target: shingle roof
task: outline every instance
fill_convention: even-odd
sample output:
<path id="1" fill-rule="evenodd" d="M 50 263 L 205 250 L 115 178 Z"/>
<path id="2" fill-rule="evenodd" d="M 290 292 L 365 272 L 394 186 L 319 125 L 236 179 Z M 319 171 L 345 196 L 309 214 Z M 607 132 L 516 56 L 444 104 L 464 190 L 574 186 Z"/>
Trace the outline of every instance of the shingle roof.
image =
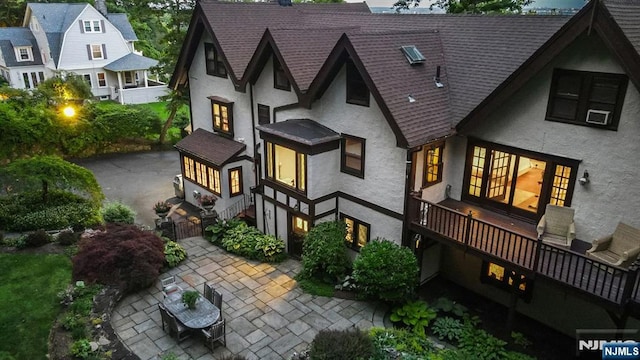
<path id="1" fill-rule="evenodd" d="M 104 66 L 104 69 L 111 71 L 123 71 L 144 70 L 148 69 L 158 64 L 158 60 L 153 59 L 132 53 L 126 55 Z"/>
<path id="2" fill-rule="evenodd" d="M 640 54 L 640 2 L 636 0 L 607 0 L 603 2 L 609 11 L 618 25 L 622 30 L 624 34 L 631 43 L 636 51 Z"/>
<path id="3" fill-rule="evenodd" d="M 124 39 L 130 41 L 134 41 L 138 40 L 138 39 L 127 17 L 127 14 L 121 13 L 107 13 L 107 18 L 121 33 Z"/>
<path id="4" fill-rule="evenodd" d="M 246 148 L 245 144 L 216 135 L 201 128 L 198 128 L 192 133 L 178 142 L 175 146 L 180 152 L 189 154 L 200 158 L 217 166 L 222 166 Z"/>
<path id="5" fill-rule="evenodd" d="M 263 132 L 291 140 L 297 143 L 312 146 L 338 140 L 340 139 L 340 135 L 327 127 L 309 119 L 288 119 L 290 120 L 263 125 L 259 125 L 255 128 Z"/>
<path id="6" fill-rule="evenodd" d="M 30 29 L 23 27 L 12 27 L 8 28 L 0 28 L 0 50 L 2 53 L 7 67 L 22 66 L 42 65 L 42 61 L 39 48 L 35 39 Z M 32 46 L 33 61 L 24 61 L 18 62 L 15 55 L 14 46 Z"/>
<path id="7" fill-rule="evenodd" d="M 32 16 L 36 17 L 41 27 L 46 34 L 51 52 L 51 56 L 57 66 L 58 65 L 64 33 L 72 24 L 88 4 L 84 3 L 27 3 L 32 12 Z"/>

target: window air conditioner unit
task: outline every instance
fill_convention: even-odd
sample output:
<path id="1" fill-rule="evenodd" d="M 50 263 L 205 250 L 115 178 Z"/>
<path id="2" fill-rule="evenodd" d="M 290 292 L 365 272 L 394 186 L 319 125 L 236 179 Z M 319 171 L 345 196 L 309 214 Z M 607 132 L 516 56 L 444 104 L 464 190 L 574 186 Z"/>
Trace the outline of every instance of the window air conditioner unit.
<path id="1" fill-rule="evenodd" d="M 586 120 L 587 123 L 601 125 L 609 125 L 610 111 L 599 110 L 589 109 L 587 113 Z"/>

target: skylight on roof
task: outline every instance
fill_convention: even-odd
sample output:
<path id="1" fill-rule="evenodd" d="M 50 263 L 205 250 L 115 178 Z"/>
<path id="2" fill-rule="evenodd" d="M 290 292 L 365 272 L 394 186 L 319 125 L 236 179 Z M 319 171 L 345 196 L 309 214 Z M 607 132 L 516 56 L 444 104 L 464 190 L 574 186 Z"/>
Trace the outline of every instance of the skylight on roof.
<path id="1" fill-rule="evenodd" d="M 415 45 L 411 45 L 407 46 L 402 46 L 401 49 L 407 59 L 411 65 L 425 63 L 426 59 L 418 49 L 417 49 Z"/>

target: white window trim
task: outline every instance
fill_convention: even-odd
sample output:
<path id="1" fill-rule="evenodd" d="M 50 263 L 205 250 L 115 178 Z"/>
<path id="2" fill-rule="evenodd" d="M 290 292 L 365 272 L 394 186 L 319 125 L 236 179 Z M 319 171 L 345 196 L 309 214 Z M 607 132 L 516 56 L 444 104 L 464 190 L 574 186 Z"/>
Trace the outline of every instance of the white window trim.
<path id="1" fill-rule="evenodd" d="M 101 33 L 102 31 L 102 26 L 100 20 L 83 20 L 83 28 L 85 33 Z M 94 30 L 94 22 L 97 22 L 98 27 L 98 31 Z M 88 22 L 90 26 L 90 28 L 88 31 L 86 25 Z"/>
<path id="2" fill-rule="evenodd" d="M 92 60 L 103 60 L 104 58 L 104 56 L 102 44 L 90 44 L 91 52 L 91 56 Z M 100 57 L 95 57 L 94 54 L 94 46 L 97 46 L 100 50 Z"/>
<path id="3" fill-rule="evenodd" d="M 33 61 L 33 56 L 32 47 L 30 46 L 18 46 L 20 47 L 15 47 L 16 62 L 20 62 Z M 24 49 L 27 51 L 28 59 L 22 59 L 20 51 Z"/>
<path id="4" fill-rule="evenodd" d="M 108 87 L 108 83 L 106 73 L 102 72 L 98 72 L 96 75 L 97 83 L 97 87 L 100 88 L 104 88 Z M 104 78 L 104 84 L 102 87 L 100 84 L 100 80 L 99 75 L 102 74 L 103 74 Z"/>

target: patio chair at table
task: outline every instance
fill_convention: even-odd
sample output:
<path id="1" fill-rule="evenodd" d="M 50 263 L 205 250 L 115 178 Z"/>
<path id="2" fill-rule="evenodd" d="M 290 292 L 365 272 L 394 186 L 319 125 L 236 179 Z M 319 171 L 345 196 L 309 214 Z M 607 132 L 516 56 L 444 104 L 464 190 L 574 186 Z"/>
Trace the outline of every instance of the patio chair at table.
<path id="1" fill-rule="evenodd" d="M 204 298 L 213 303 L 214 301 L 213 295 L 214 289 L 213 287 L 206 283 L 204 283 Z"/>
<path id="2" fill-rule="evenodd" d="M 162 322 L 163 330 L 165 330 L 165 323 L 169 331 L 169 335 L 175 338 L 179 342 L 189 337 L 191 333 L 189 328 L 188 328 L 179 322 L 162 304 L 159 304 L 159 308 L 162 318 Z"/>
<path id="3" fill-rule="evenodd" d="M 165 297 L 172 293 L 176 291 L 182 291 L 182 289 L 176 282 L 175 276 L 171 276 L 161 280 L 163 294 Z"/>
<path id="4" fill-rule="evenodd" d="M 222 294 L 216 290 L 213 290 L 213 303 L 220 311 L 222 314 Z"/>
<path id="5" fill-rule="evenodd" d="M 202 329 L 201 331 L 204 338 L 205 346 L 213 351 L 215 348 L 217 343 L 221 344 L 222 346 L 226 346 L 226 321 L 227 320 L 223 319 L 213 325 L 208 329 Z"/>

